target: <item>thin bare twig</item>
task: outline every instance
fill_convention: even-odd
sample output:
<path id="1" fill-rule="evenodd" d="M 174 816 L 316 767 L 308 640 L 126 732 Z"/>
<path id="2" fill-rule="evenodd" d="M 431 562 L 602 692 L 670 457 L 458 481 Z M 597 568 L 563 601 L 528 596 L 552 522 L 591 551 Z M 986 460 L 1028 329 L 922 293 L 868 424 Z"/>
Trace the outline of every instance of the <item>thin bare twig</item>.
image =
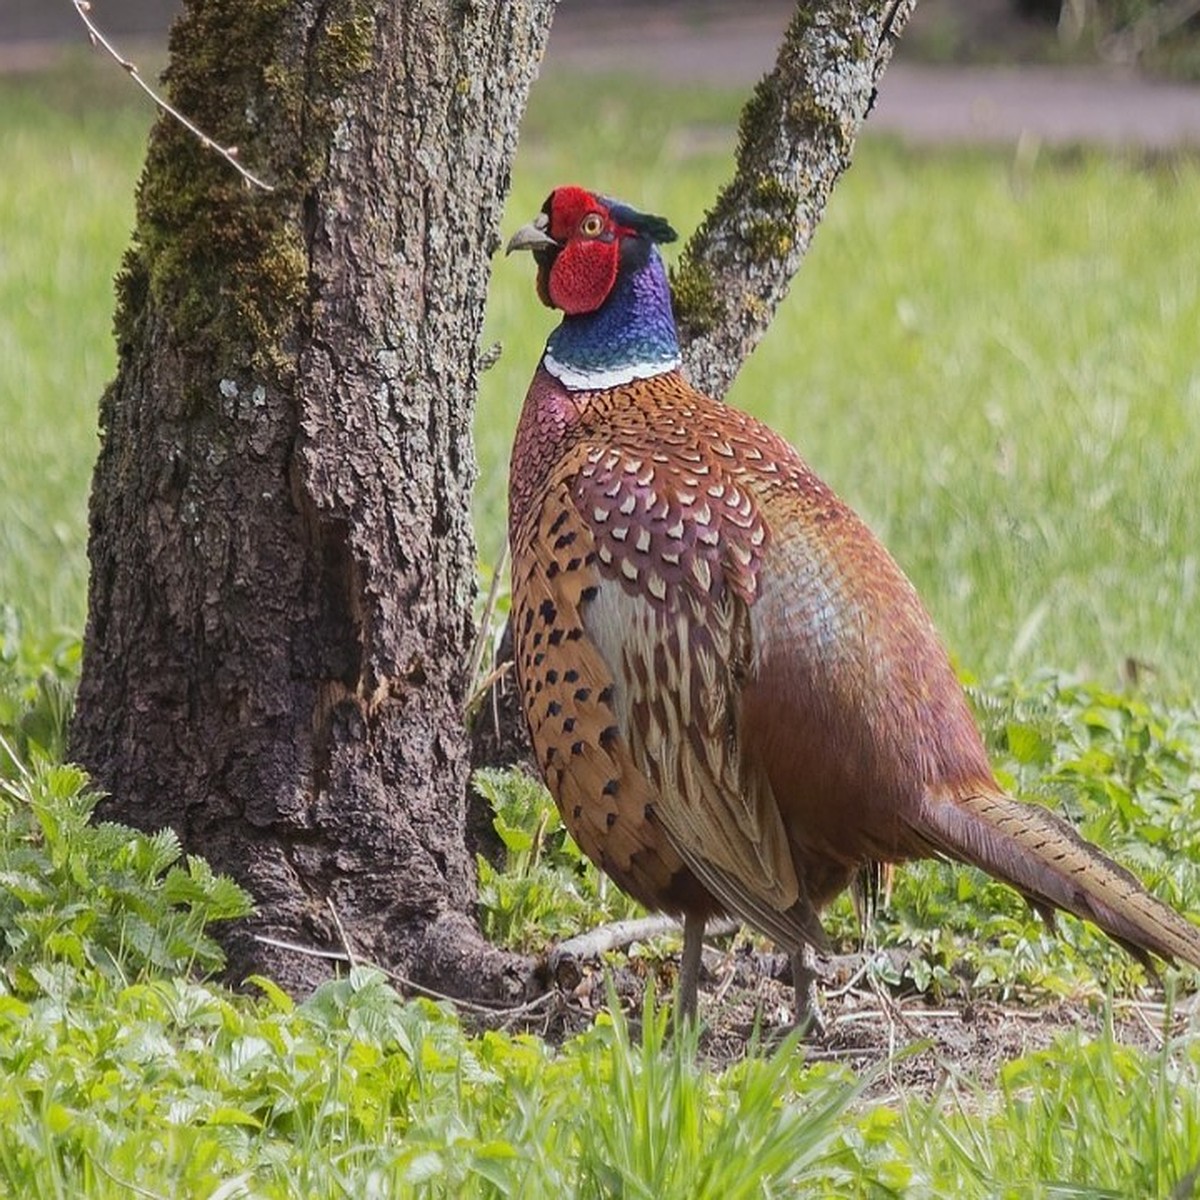
<path id="1" fill-rule="evenodd" d="M 326 896 L 326 903 L 333 920 L 349 965 L 353 968 L 358 965 L 358 961 L 338 912 L 331 897 Z"/>
<path id="2" fill-rule="evenodd" d="M 1165 1045 L 1166 1039 L 1162 1031 L 1151 1022 L 1142 1008 L 1138 1007 L 1134 1007 L 1132 1011 L 1134 1015 L 1144 1027 L 1151 1038 L 1160 1049 Z"/>
<path id="3" fill-rule="evenodd" d="M 113 1173 L 99 1158 L 89 1154 L 90 1162 L 99 1172 L 116 1185 L 148 1200 L 166 1200 L 165 1196 L 160 1193 L 149 1190 L 129 1180 L 120 1177 Z"/>
<path id="4" fill-rule="evenodd" d="M 32 773 L 19 756 L 15 748 L 7 739 L 0 735 L 0 749 L 9 759 L 22 782 L 28 785 L 32 779 Z M 0 784 L 14 799 L 23 800 L 24 794 L 16 789 L 8 780 L 0 779 Z"/>
<path id="5" fill-rule="evenodd" d="M 496 682 L 502 679 L 512 671 L 515 665 L 511 659 L 507 659 L 494 668 L 482 679 L 465 706 L 465 713 L 469 717 L 474 713 L 476 709 L 491 690 Z"/>
<path id="6" fill-rule="evenodd" d="M 329 950 L 317 947 L 308 946 L 289 941 L 256 934 L 252 935 L 254 940 L 261 944 L 310 957 L 350 964 L 350 960 L 345 951 Z"/>
<path id="7" fill-rule="evenodd" d="M 491 627 L 503 575 L 507 565 L 508 543 L 506 538 L 494 568 L 491 583 L 475 640 L 469 657 L 467 679 L 474 690 L 468 704 L 469 711 L 476 701 L 496 677 L 494 670 L 482 683 L 475 687 L 475 682 L 478 676 Z"/>
<path id="8" fill-rule="evenodd" d="M 841 997 L 856 989 L 857 985 L 869 972 L 874 962 L 874 955 L 864 955 L 861 963 L 844 985 L 834 990 L 826 990 L 825 995 L 827 1000 Z"/>
<path id="9" fill-rule="evenodd" d="M 75 10 L 86 27 L 93 46 L 99 46 L 125 71 L 160 110 L 171 117 L 186 129 L 206 148 L 216 153 L 238 172 L 247 183 L 268 193 L 275 191 L 273 186 L 243 167 L 237 158 L 238 151 L 236 146 L 223 146 L 205 133 L 161 96 L 144 80 L 135 64 L 123 56 L 103 33 L 90 15 L 91 9 L 90 0 L 72 0 Z"/>
<path id="10" fill-rule="evenodd" d="M 528 1012 L 534 1012 L 553 998 L 553 992 L 547 992 L 529 1001 L 523 1001 L 516 1005 L 483 1003 L 453 996 L 419 983 L 395 971 L 374 965 L 391 981 L 407 991 L 450 1004 L 456 1009 L 492 1016 L 503 1016 L 508 1018 Z"/>
<path id="11" fill-rule="evenodd" d="M 471 1001 L 432 989 L 380 964 L 361 959 L 351 951 L 342 923 L 330 904 L 345 950 L 330 950 L 257 934 L 252 938 L 260 944 L 313 958 L 342 963 L 352 966 L 367 965 L 378 971 L 404 990 L 449 1003 L 459 1009 L 482 1014 L 512 1016 L 534 1011 L 549 1000 L 551 993 L 514 1005 L 491 1005 Z"/>
<path id="12" fill-rule="evenodd" d="M 371 964 L 391 981 L 402 989 L 431 999 L 448 1003 L 456 1009 L 479 1014 L 509 1018 L 535 1011 L 553 998 L 553 992 L 546 992 L 528 1001 L 523 1001 L 517 1004 L 489 1003 L 469 1000 L 436 990 L 409 978 L 394 970 Z"/>

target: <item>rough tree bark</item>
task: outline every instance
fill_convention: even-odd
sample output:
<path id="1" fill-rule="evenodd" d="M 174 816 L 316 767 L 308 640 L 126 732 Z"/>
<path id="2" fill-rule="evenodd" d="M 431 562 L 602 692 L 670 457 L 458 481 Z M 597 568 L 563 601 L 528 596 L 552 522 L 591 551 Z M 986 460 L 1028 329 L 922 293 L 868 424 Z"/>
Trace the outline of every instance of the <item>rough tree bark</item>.
<path id="1" fill-rule="evenodd" d="M 169 82 L 175 104 L 278 184 L 270 196 L 251 191 L 191 136 L 165 121 L 155 127 L 139 192 L 137 226 L 118 287 L 118 374 L 101 403 L 102 448 L 92 489 L 89 616 L 72 751 L 110 793 L 106 814 L 145 827 L 174 826 L 186 845 L 251 888 L 261 913 L 229 940 L 232 971 L 262 970 L 301 992 L 323 977 L 322 963 L 265 947 L 253 933 L 337 946 L 336 909 L 357 952 L 454 993 L 508 998 L 530 984 L 526 964 L 484 946 L 474 925 L 475 878 L 463 831 L 467 754 L 461 721 L 475 573 L 468 496 L 475 466 L 469 437 L 484 294 L 520 118 L 555 0 L 190 0 L 172 35 Z M 689 246 L 674 280 L 691 374 L 720 395 L 781 300 L 869 105 L 872 87 L 915 0 L 831 0 L 819 8 L 801 0 L 776 67 L 746 110 L 737 175 Z"/>
<path id="2" fill-rule="evenodd" d="M 251 888 L 261 912 L 228 942 L 233 973 L 261 970 L 302 992 L 322 977 L 323 963 L 266 948 L 252 934 L 337 946 L 330 901 L 359 953 L 457 992 L 507 995 L 524 981 L 474 933 L 475 870 L 462 838 L 468 761 L 462 719 L 476 567 L 468 497 L 475 469 L 470 434 L 485 291 L 521 113 L 547 34 L 554 0 L 411 0 L 403 4 L 340 0 L 190 0 L 172 33 L 168 77 L 172 102 L 278 184 L 271 196 L 251 190 L 177 124 L 158 122 L 139 189 L 136 233 L 118 285 L 118 373 L 101 404 L 102 445 L 91 500 L 89 615 L 72 750 L 110 794 L 104 814 L 149 828 L 173 825 L 186 845 Z"/>

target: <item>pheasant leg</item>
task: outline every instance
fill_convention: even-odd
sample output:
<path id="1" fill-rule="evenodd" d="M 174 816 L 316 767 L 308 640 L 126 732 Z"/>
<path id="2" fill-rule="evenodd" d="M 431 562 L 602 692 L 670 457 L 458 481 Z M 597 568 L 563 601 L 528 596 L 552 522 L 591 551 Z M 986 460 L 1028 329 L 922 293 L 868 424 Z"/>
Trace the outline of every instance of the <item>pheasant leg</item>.
<path id="1" fill-rule="evenodd" d="M 819 1002 L 818 982 L 819 976 L 816 966 L 816 953 L 812 946 L 806 943 L 799 950 L 792 953 L 791 958 L 795 999 L 795 1026 L 807 1035 L 824 1033 L 825 1021 Z"/>
<path id="2" fill-rule="evenodd" d="M 688 913 L 683 922 L 684 941 L 679 980 L 679 1005 L 682 1018 L 688 1020 L 696 1018 L 698 985 L 706 920 Z"/>

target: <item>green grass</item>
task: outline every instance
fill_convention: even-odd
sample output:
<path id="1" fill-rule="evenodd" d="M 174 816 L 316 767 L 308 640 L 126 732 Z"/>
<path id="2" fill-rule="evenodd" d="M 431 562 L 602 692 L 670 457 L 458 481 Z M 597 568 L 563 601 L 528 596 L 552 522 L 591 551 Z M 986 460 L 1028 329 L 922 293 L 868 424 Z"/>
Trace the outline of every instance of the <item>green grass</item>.
<path id="1" fill-rule="evenodd" d="M 363 967 L 297 1006 L 265 979 L 249 997 L 194 979 L 220 957 L 207 923 L 241 911 L 246 898 L 167 839 L 91 823 L 88 781 L 59 761 L 83 615 L 85 512 L 98 397 L 113 366 L 110 283 L 126 239 L 148 112 L 117 72 L 78 61 L 59 72 L 0 84 L 0 728 L 0 1194 L 56 1197 L 661 1196 L 1186 1196 L 1200 1157 L 1200 1043 L 1193 1032 L 1151 1054 L 1076 1034 L 1005 1066 L 995 1089 L 952 1074 L 937 1094 L 871 1101 L 847 1072 L 808 1062 L 793 1045 L 720 1071 L 697 1064 L 694 1034 L 669 1033 L 651 1001 L 637 1024 L 618 1014 L 558 1049 L 505 1032 L 472 1036 L 443 1008 L 402 1001 L 379 973 Z M 1200 909 L 1200 850 L 1195 817 L 1200 727 L 1195 701 L 1164 698 L 1198 690 L 1197 522 L 1198 306 L 1194 238 L 1198 164 L 1070 155 L 1018 164 L 995 152 L 912 152 L 868 139 L 836 198 L 792 297 L 731 397 L 779 427 L 876 526 L 919 585 L 962 663 L 982 679 L 1006 670 L 1025 680 L 973 690 L 1000 776 L 1027 796 L 1060 806 L 1175 905 Z M 891 986 L 933 999 L 1071 1000 L 1097 1008 L 1145 983 L 1142 969 L 1078 921 L 1051 939 L 1010 892 L 974 873 L 932 865 L 904 872 L 877 937 L 911 952 Z M 693 226 L 726 168 L 737 97 L 598 82 L 584 111 L 564 81 L 549 80 L 534 100 L 507 227 L 524 222 L 554 184 L 580 178 Z M 580 859 L 539 790 L 494 777 L 487 781 L 510 862 L 483 872 L 482 917 L 492 936 L 534 950 L 591 917 L 629 911 Z M 480 396 L 478 524 L 485 558 L 500 547 L 508 439 L 552 315 L 536 306 L 528 262 L 497 262 L 487 337 L 505 347 Z M 1160 686 L 1141 697 L 1067 679 L 1052 666 L 1112 681 L 1125 655 L 1151 663 Z M 830 914 L 831 933 L 852 944 L 854 920 L 845 903 Z"/>
<path id="2" fill-rule="evenodd" d="M 268 980 L 252 980 L 248 996 L 185 977 L 182 963 L 213 961 L 205 924 L 242 910 L 241 894 L 194 862 L 180 866 L 175 846 L 110 826 L 94 828 L 80 821 L 90 801 L 77 772 L 22 764 L 6 753 L 0 768 L 0 1059 L 0 1195 L 113 1199 L 129 1195 L 267 1200 L 327 1200 L 331 1197 L 681 1197 L 720 1200 L 765 1196 L 932 1197 L 1190 1196 L 1183 1182 L 1200 1161 L 1200 1039 L 1168 1037 L 1158 1052 L 1132 1050 L 1110 1036 L 1062 1035 L 1049 1049 L 1004 1064 L 995 1090 L 951 1072 L 937 1093 L 880 1100 L 866 1097 L 887 1080 L 881 1072 L 856 1080 L 845 1068 L 812 1062 L 793 1038 L 768 1055 L 752 1044 L 745 1060 L 720 1070 L 704 1064 L 693 1027 L 667 1030 L 667 1014 L 649 995 L 638 1022 L 613 1012 L 556 1050 L 534 1037 L 498 1032 L 471 1035 L 444 1006 L 402 1000 L 379 971 L 359 966 L 297 1005 Z"/>
<path id="3" fill-rule="evenodd" d="M 43 644 L 60 631 L 82 632 L 86 583 L 86 501 L 95 454 L 98 399 L 116 361 L 110 332 L 113 306 L 112 280 L 132 228 L 133 188 L 149 120 L 145 108 L 127 103 L 107 106 L 97 102 L 110 98 L 109 83 L 80 61 L 49 77 L 0 79 L 0 300 L 0 481 L 0 606 L 12 606 L 29 635 Z"/>
<path id="4" fill-rule="evenodd" d="M 1166 1043 L 1160 1054 L 1148 1055 L 1129 1050 L 1107 1034 L 1091 1042 L 1078 1035 L 1065 1035 L 1052 1048 L 1009 1063 L 1002 1069 L 997 1095 L 959 1081 L 931 1103 L 916 1100 L 897 1112 L 879 1107 L 867 1117 L 863 1151 L 871 1166 L 859 1163 L 855 1195 L 876 1195 L 862 1186 L 864 1175 L 897 1181 L 912 1194 L 1014 1200 L 1049 1200 L 1154 1197 L 1188 1200 L 1196 1194 L 1196 1171 L 1200 1158 L 1200 1043 Z M 879 1137 L 879 1146 L 870 1147 L 872 1134 Z"/>
<path id="5" fill-rule="evenodd" d="M 1046 664 L 1111 682 L 1129 657 L 1143 662 L 1166 690 L 1200 686 L 1199 507 L 1189 500 L 1200 491 L 1200 371 L 1193 348 L 1200 321 L 1200 273 L 1194 254 L 1194 199 L 1200 179 L 1195 159 L 1145 164 L 1099 155 L 1048 156 L 1018 163 L 998 151 L 913 152 L 868 137 L 838 191 L 791 297 L 729 397 L 778 427 L 874 526 L 918 585 L 957 659 L 976 674 L 1024 673 Z M 95 65 L 83 60 L 55 76 L 0 84 L 0 155 L 0 409 L 7 431 L 0 443 L 0 603 L 14 607 L 29 637 L 83 627 L 85 515 L 98 397 L 113 368 L 110 281 L 126 241 L 148 110 Z M 636 82 L 600 81 L 585 113 L 563 81 L 550 78 L 536 94 L 518 164 L 507 228 L 525 221 L 555 183 L 578 178 L 669 215 L 683 232 L 693 228 L 727 168 L 739 97 L 701 91 L 656 91 Z M 553 316 L 535 301 L 529 262 L 497 258 L 486 341 L 504 345 L 500 363 L 484 377 L 476 426 L 480 471 L 476 508 L 482 558 L 492 561 L 502 545 L 506 461 L 516 414 Z"/>

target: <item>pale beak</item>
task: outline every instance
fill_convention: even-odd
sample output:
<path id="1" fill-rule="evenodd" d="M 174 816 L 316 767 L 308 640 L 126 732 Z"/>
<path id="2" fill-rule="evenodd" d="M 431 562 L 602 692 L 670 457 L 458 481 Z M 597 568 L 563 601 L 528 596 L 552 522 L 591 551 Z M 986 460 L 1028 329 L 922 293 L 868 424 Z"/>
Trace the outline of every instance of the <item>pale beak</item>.
<path id="1" fill-rule="evenodd" d="M 506 254 L 510 254 L 516 250 L 528 250 L 532 251 L 544 248 L 558 248 L 558 243 L 545 232 L 544 228 L 539 228 L 539 222 L 544 223 L 545 219 L 544 213 L 537 220 L 518 229 L 509 241 L 506 248 Z"/>

